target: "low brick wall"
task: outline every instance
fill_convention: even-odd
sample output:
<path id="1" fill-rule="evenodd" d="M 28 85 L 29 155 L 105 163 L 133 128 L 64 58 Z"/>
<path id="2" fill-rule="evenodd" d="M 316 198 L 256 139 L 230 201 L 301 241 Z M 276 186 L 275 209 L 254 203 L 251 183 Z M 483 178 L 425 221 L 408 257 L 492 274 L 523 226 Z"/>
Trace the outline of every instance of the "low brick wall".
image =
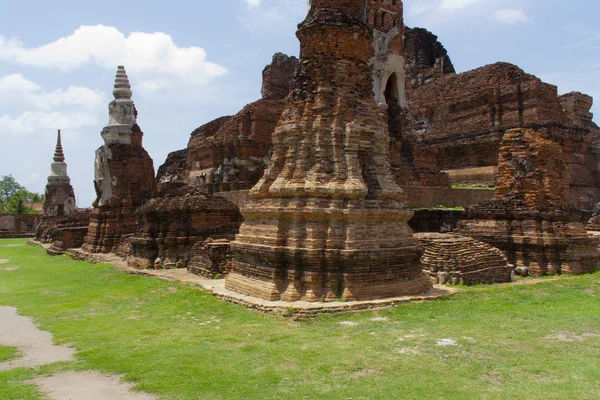
<path id="1" fill-rule="evenodd" d="M 11 233 L 6 233 L 0 232 L 0 239 L 17 239 L 32 238 L 36 237 L 34 233 L 19 234 Z"/>
<path id="2" fill-rule="evenodd" d="M 405 187 L 404 190 L 408 198 L 407 207 L 414 208 L 434 208 L 441 205 L 449 207 L 456 207 L 458 206 L 465 207 L 479 204 L 492 198 L 495 194 L 494 190 L 471 189 L 457 189 L 447 188 L 425 187 Z"/>

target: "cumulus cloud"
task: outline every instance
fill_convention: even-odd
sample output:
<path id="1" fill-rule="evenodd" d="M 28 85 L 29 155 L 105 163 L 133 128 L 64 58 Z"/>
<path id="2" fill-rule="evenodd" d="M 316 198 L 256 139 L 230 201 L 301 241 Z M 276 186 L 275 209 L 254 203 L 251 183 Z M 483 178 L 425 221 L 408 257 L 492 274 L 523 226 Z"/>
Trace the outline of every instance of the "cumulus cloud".
<path id="1" fill-rule="evenodd" d="M 5 111 L 9 108 L 16 109 L 16 112 L 0 114 L 0 135 L 9 135 L 30 134 L 42 131 L 52 131 L 56 129 L 74 130 L 89 126 L 99 126 L 101 122 L 101 116 L 107 102 L 105 95 L 99 92 L 83 87 L 70 86 L 66 89 L 58 89 L 51 91 L 44 90 L 40 85 L 25 78 L 20 74 L 12 74 L 0 78 L 0 105 Z"/>
<path id="2" fill-rule="evenodd" d="M 515 24 L 529 22 L 530 18 L 527 15 L 524 10 L 518 9 L 501 9 L 495 11 L 495 17 L 496 21 L 503 23 L 511 24 Z"/>
<path id="3" fill-rule="evenodd" d="M 128 71 L 143 74 L 155 74 L 163 76 L 174 76 L 198 84 L 206 84 L 211 80 L 226 73 L 226 69 L 220 65 L 207 61 L 207 54 L 202 47 L 178 47 L 171 36 L 164 33 L 154 33 L 134 32 L 127 36 L 114 27 L 97 25 L 95 26 L 81 26 L 70 35 L 38 47 L 27 47 L 21 41 L 0 36 L 0 61 L 6 61 L 18 64 L 57 69 L 68 71 L 78 68 L 90 63 L 113 69 L 118 65 L 125 65 Z"/>

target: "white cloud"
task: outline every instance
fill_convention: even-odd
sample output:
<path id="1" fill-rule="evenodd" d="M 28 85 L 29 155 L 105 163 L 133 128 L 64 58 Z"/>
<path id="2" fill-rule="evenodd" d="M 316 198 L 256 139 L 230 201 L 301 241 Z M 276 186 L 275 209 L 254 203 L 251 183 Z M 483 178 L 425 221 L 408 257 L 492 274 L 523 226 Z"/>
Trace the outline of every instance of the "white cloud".
<path id="1" fill-rule="evenodd" d="M 524 10 L 518 9 L 501 9 L 495 11 L 495 17 L 496 21 L 503 23 L 511 24 L 515 24 L 529 22 L 530 18 L 527 15 Z"/>
<path id="2" fill-rule="evenodd" d="M 51 91 L 44 90 L 40 85 L 25 78 L 19 74 L 12 74 L 0 78 L 0 104 L 5 110 L 10 108 L 18 110 L 14 113 L 6 113 L 0 114 L 0 135 L 9 135 L 30 134 L 42 131 L 53 131 L 57 129 L 74 130 L 88 126 L 99 126 L 101 122 L 101 116 L 104 111 L 107 100 L 104 94 L 84 87 L 71 86 L 66 89 L 58 89 Z"/>
<path id="3" fill-rule="evenodd" d="M 260 6 L 263 2 L 263 0 L 245 0 L 249 8 L 252 8 Z"/>
<path id="4" fill-rule="evenodd" d="M 440 4 L 439 3 L 439 8 L 443 10 L 459 10 L 472 5 L 484 2 L 486 0 L 442 0 Z"/>
<path id="5" fill-rule="evenodd" d="M 153 33 L 133 32 L 127 37 L 116 28 L 102 25 L 82 26 L 69 35 L 39 47 L 29 48 L 16 39 L 10 39 L 0 36 L 0 60 L 26 65 L 70 71 L 89 63 L 97 64 L 113 70 L 117 65 L 125 65 L 127 71 L 145 75 L 151 74 L 184 79 L 196 84 L 206 84 L 211 80 L 226 73 L 226 69 L 220 65 L 207 61 L 207 54 L 202 47 L 178 47 L 171 36 L 164 33 Z"/>

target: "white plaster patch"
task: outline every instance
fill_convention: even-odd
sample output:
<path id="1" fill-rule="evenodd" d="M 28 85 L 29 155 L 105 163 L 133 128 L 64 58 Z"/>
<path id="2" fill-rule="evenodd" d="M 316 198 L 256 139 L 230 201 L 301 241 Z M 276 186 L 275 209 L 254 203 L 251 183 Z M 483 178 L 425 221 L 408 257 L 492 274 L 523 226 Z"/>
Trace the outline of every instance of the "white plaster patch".
<path id="1" fill-rule="evenodd" d="M 579 335 L 571 333 L 560 332 L 555 334 L 543 337 L 543 339 L 548 340 L 555 340 L 565 342 L 569 342 L 584 341 L 590 338 L 596 338 L 600 337 L 600 334 L 588 333 L 584 333 Z"/>
<path id="2" fill-rule="evenodd" d="M 449 338 L 445 339 L 442 339 L 437 341 L 436 345 L 439 346 L 445 347 L 448 346 L 457 346 L 458 344 L 456 341 L 456 340 Z"/>

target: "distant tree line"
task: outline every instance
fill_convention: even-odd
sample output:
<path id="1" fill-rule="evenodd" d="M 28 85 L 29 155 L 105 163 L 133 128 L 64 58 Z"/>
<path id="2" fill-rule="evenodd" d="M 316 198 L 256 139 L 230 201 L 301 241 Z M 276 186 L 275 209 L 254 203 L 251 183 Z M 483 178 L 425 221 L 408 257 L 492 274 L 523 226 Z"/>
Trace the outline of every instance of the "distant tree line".
<path id="1" fill-rule="evenodd" d="M 9 175 L 0 177 L 0 213 L 17 214 L 38 214 L 39 212 L 34 210 L 32 207 L 27 205 L 29 203 L 42 203 L 44 200 L 44 196 L 39 194 L 30 192 L 16 181 L 11 175 Z"/>

